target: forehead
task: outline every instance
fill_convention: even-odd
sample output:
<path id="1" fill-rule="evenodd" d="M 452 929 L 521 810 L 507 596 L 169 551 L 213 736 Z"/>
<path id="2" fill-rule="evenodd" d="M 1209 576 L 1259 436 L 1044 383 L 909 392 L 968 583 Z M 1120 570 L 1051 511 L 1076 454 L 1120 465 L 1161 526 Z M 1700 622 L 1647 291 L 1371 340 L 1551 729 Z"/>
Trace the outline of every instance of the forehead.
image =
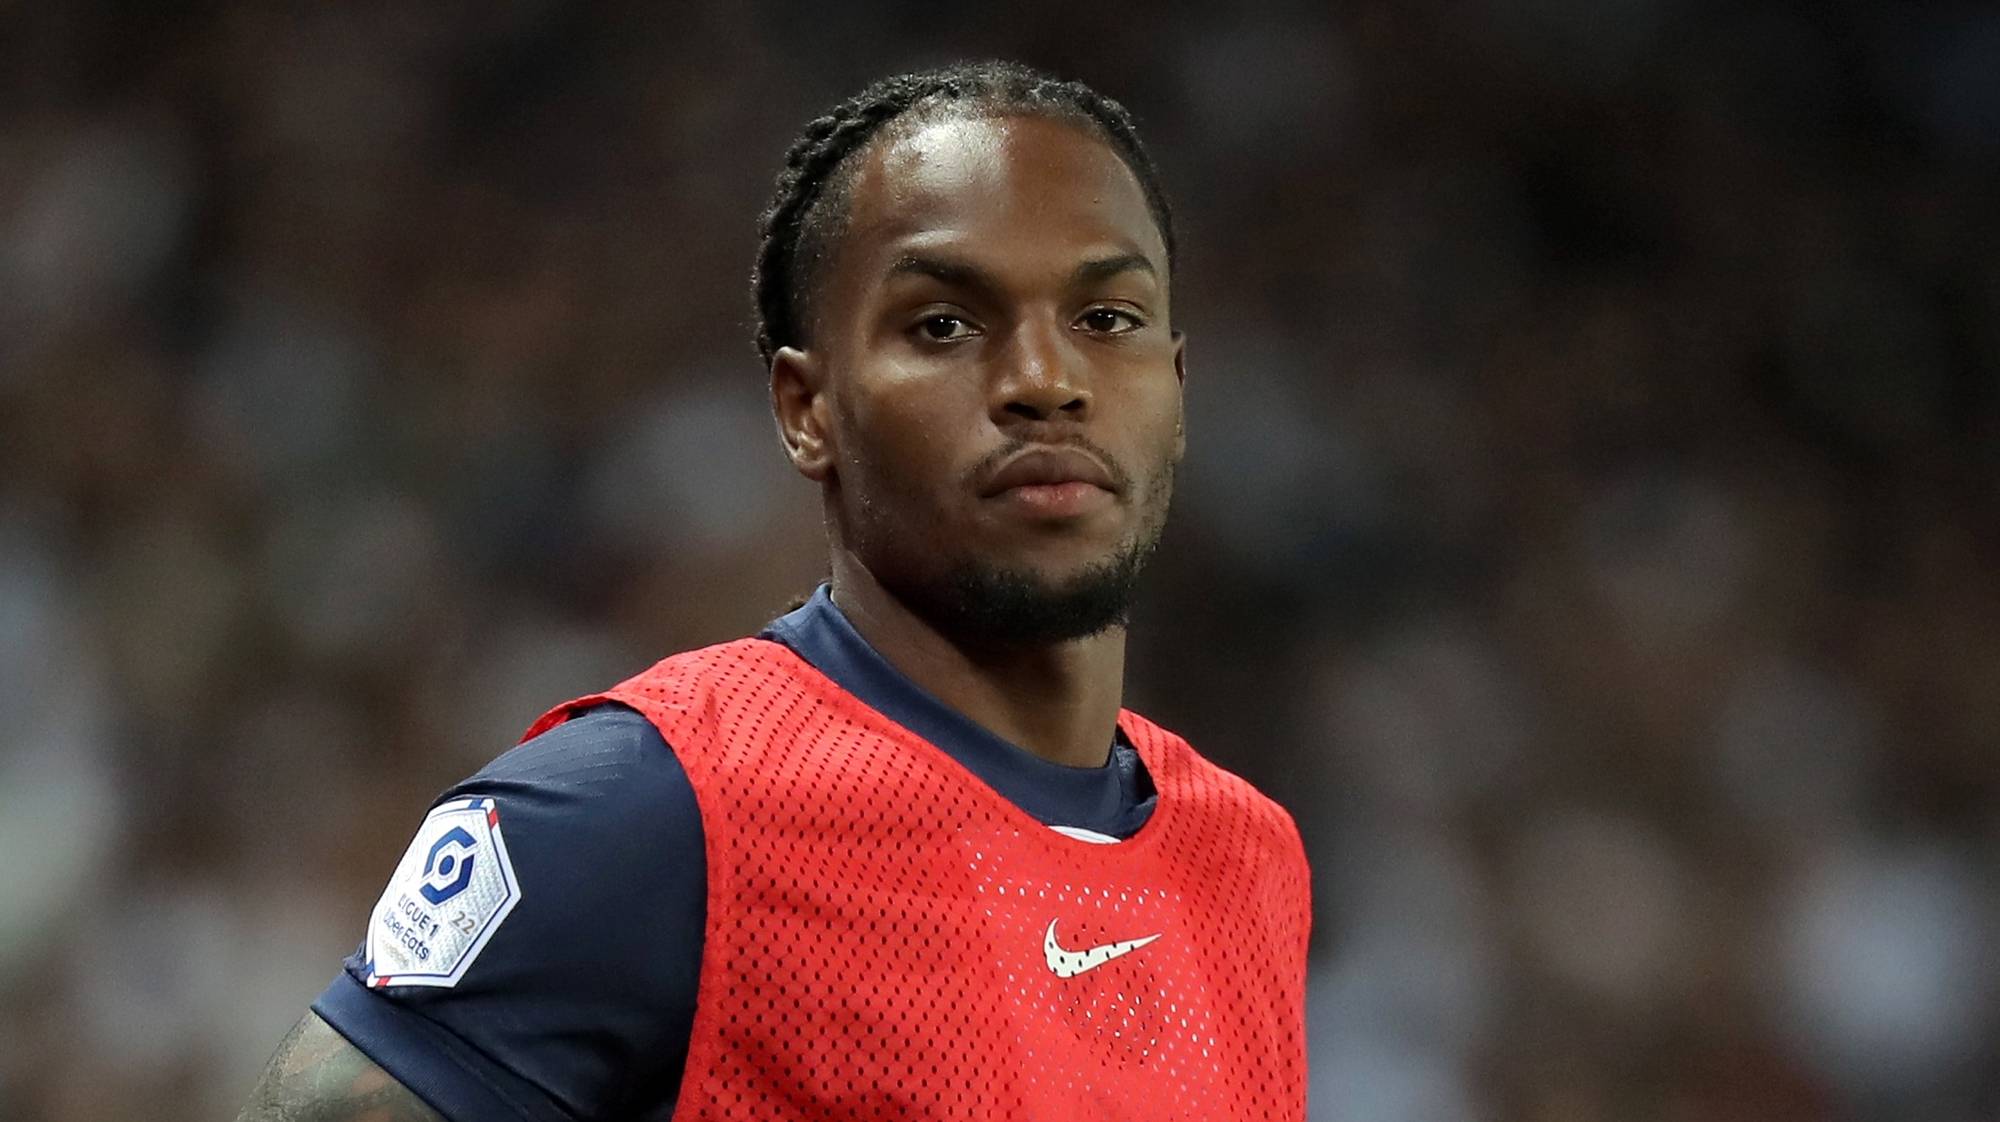
<path id="1" fill-rule="evenodd" d="M 924 120 L 897 129 L 872 146 L 855 173 L 849 193 L 844 235 L 835 257 L 865 268 L 915 249 L 942 249 L 1001 262 L 1007 258 L 1088 256 L 1107 251 L 1143 253 L 1163 279 L 1167 273 L 1166 249 L 1137 178 L 1109 144 L 1086 126 L 1035 116 L 991 116 Z"/>

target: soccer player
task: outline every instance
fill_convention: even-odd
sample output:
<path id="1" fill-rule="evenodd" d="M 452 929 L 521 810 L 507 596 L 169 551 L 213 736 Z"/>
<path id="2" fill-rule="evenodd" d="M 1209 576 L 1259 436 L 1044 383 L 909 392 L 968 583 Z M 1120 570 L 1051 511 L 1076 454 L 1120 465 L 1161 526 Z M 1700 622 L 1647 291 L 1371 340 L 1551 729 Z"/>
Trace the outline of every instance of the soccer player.
<path id="1" fill-rule="evenodd" d="M 556 707 L 514 748 L 436 802 L 367 921 L 365 942 L 277 1051 L 244 1119 L 1036 1119 L 1303 1119 L 1303 981 L 1310 906 L 1303 848 L 1285 811 L 1121 703 L 1127 599 L 1164 521 L 1183 436 L 1183 336 L 1172 327 L 1173 232 L 1156 172 L 1122 107 L 1088 88 L 1010 64 L 988 63 L 884 79 L 811 123 L 788 153 L 756 266 L 759 339 L 784 452 L 823 495 L 831 581 L 756 637 L 672 656 L 618 686 Z"/>

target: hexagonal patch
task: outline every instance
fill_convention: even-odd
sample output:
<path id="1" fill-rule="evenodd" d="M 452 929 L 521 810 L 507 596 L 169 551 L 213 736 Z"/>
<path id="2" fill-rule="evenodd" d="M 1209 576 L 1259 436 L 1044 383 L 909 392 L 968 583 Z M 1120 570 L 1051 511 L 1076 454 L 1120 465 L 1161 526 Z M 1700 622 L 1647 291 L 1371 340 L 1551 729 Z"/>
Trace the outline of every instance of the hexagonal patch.
<path id="1" fill-rule="evenodd" d="M 372 987 L 415 985 L 449 987 L 457 983 L 522 895 L 502 837 L 497 807 L 491 798 L 468 798 L 441 804 L 428 814 L 374 909 L 366 940 L 367 984 Z"/>

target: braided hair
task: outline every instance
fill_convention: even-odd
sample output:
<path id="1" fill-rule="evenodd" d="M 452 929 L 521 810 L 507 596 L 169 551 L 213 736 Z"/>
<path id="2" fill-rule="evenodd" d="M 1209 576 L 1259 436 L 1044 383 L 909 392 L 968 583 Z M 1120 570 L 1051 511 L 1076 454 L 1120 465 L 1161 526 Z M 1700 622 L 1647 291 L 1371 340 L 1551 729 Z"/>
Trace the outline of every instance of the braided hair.
<path id="1" fill-rule="evenodd" d="M 771 202 L 761 217 L 761 244 L 752 280 L 759 316 L 755 343 L 766 364 L 778 348 L 802 344 L 812 282 L 844 215 L 846 191 L 853 175 L 852 158 L 889 124 L 910 113 L 958 113 L 968 117 L 1022 114 L 1071 122 L 1101 134 L 1137 178 L 1164 243 L 1170 274 L 1176 250 L 1171 212 L 1154 165 L 1139 138 L 1131 116 L 1122 105 L 1079 82 L 1065 81 L 1014 62 L 986 61 L 888 77 L 875 82 L 808 124 L 790 147 Z"/>

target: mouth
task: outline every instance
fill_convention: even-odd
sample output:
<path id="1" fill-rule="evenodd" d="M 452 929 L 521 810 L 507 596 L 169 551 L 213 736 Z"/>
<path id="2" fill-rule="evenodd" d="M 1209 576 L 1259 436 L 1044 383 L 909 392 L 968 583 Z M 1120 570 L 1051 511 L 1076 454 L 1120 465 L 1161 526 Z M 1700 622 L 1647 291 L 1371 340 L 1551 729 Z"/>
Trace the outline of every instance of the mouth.
<path id="1" fill-rule="evenodd" d="M 985 482 L 980 492 L 984 498 L 1000 497 L 1012 491 L 1048 489 L 1065 493 L 1097 490 L 1111 496 L 1120 489 L 1117 479 L 1108 467 L 1095 456 L 1076 448 L 1038 448 L 1021 453 L 1004 462 Z"/>
<path id="2" fill-rule="evenodd" d="M 1025 513 L 1053 518 L 1073 518 L 1101 509 L 1114 501 L 1112 493 L 1092 484 L 1073 481 L 1056 484 L 1031 484 L 1005 489 L 994 500 L 1006 503 Z"/>
<path id="3" fill-rule="evenodd" d="M 1063 520 L 1082 516 L 1113 504 L 1120 489 L 1119 477 L 1100 459 L 1078 448 L 1043 448 L 1030 449 L 1007 460 L 986 480 L 980 491 L 982 498 L 1002 504 L 1014 512 L 1036 518 Z"/>

